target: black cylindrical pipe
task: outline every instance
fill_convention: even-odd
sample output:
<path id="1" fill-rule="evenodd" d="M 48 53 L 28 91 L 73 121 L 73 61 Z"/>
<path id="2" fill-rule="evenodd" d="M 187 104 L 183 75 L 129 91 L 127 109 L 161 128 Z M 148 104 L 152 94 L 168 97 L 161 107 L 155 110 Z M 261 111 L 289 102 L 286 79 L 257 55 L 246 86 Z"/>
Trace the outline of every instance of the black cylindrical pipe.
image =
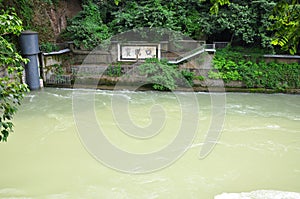
<path id="1" fill-rule="evenodd" d="M 39 74 L 38 67 L 39 66 L 38 57 L 39 50 L 38 43 L 38 33 L 36 32 L 26 30 L 28 31 L 22 31 L 20 38 L 20 43 L 21 51 L 24 56 L 30 60 L 28 64 L 25 65 L 26 82 L 31 90 L 34 90 L 40 88 Z"/>
<path id="2" fill-rule="evenodd" d="M 25 74 L 26 82 L 30 89 L 31 90 L 35 90 L 40 88 L 40 84 L 38 67 L 38 56 L 36 55 L 26 55 L 24 56 L 30 60 L 25 66 Z"/>

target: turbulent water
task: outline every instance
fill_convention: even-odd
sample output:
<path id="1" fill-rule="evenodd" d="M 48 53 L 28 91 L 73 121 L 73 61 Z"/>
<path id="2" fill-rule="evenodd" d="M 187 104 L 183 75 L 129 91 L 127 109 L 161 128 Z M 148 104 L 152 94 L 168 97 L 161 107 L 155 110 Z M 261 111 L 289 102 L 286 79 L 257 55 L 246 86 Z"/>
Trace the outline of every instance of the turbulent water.
<path id="1" fill-rule="evenodd" d="M 40 91 L 32 92 L 27 95 L 14 120 L 15 132 L 9 136 L 8 143 L 0 143 L 0 198 L 52 199 L 101 198 L 131 198 L 161 199 L 170 198 L 174 199 L 191 198 L 203 199 L 210 198 L 222 199 L 255 198 L 280 198 L 299 199 L 300 191 L 300 95 L 271 94 L 253 94 L 227 93 L 224 103 L 226 114 L 224 120 L 215 121 L 212 108 L 214 105 L 211 99 L 221 93 L 173 93 L 151 92 L 107 91 L 76 90 L 75 95 L 86 101 L 86 111 L 74 112 L 73 102 L 74 90 L 56 89 L 47 88 Z M 163 168 L 147 173 L 137 174 L 123 170 L 99 161 L 84 143 L 84 139 L 78 133 L 84 124 L 79 124 L 74 116 L 82 117 L 85 121 L 94 121 L 87 113 L 92 101 L 93 107 L 93 113 L 100 128 L 109 142 L 126 152 L 131 153 L 146 154 L 161 150 L 175 139 L 181 124 L 189 122 L 197 127 L 195 134 L 184 154 L 177 160 Z M 124 120 L 125 123 L 130 121 L 138 127 L 146 127 L 152 122 L 164 119 L 162 127 L 158 129 L 157 133 L 145 138 L 138 138 L 128 134 L 116 123 L 116 119 L 127 116 L 131 120 Z M 205 138 L 210 127 L 215 122 L 222 122 L 222 129 L 213 149 L 204 159 L 199 158 L 200 152 L 205 143 Z M 178 99 L 178 95 L 187 100 L 195 97 L 198 107 L 194 107 L 198 115 L 183 116 L 182 104 Z M 127 99 L 128 113 L 121 112 L 123 104 L 118 102 L 117 98 L 112 101 L 113 96 L 120 96 L 121 100 Z M 156 110 L 163 114 L 152 115 L 151 106 L 161 107 Z M 175 148 L 165 155 L 171 155 L 179 150 Z M 124 164 L 126 157 L 120 157 L 120 165 Z M 155 164 L 150 160 L 149 165 Z M 190 133 L 188 128 L 185 133 Z"/>

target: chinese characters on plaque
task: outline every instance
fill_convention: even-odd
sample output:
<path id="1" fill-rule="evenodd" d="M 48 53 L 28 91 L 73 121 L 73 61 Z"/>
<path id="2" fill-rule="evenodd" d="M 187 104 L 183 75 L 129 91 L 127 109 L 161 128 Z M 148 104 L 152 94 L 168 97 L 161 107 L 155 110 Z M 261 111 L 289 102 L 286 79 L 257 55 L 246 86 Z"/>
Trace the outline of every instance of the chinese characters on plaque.
<path id="1" fill-rule="evenodd" d="M 158 53 L 158 45 L 123 45 L 119 47 L 119 59 L 122 60 L 129 60 L 127 61 L 134 60 L 143 60 L 149 58 L 159 58 Z"/>

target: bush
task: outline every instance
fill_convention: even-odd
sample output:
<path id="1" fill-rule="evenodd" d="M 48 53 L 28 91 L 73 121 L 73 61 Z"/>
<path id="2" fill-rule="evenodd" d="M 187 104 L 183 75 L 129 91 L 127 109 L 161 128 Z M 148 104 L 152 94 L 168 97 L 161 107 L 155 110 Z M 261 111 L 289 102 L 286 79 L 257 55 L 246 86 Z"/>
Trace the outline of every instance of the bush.
<path id="1" fill-rule="evenodd" d="M 65 39 L 72 40 L 77 48 L 85 49 L 90 50 L 96 47 L 104 41 L 108 39 L 111 35 L 107 26 L 103 22 L 100 14 L 97 5 L 89 1 L 86 5 L 83 5 L 83 10 L 76 16 L 69 21 L 68 20 L 68 25 L 65 31 L 62 35 Z"/>
<path id="2" fill-rule="evenodd" d="M 139 66 L 139 70 L 142 75 L 146 75 L 148 83 L 152 85 L 152 87 L 156 90 L 172 90 L 176 88 L 177 87 L 176 80 L 177 79 L 179 74 L 177 69 L 176 71 L 174 65 L 169 65 L 166 60 L 150 59 L 146 59 L 145 63 Z"/>
<path id="3" fill-rule="evenodd" d="M 156 90 L 173 90 L 180 86 L 184 87 L 188 86 L 192 86 L 193 83 L 194 73 L 184 70 L 180 71 L 177 65 L 169 64 L 168 65 L 167 60 L 150 59 L 146 59 L 145 63 L 139 66 L 139 71 L 141 75 L 146 75 L 148 83 L 152 85 L 152 87 Z"/>
<path id="4" fill-rule="evenodd" d="M 229 51 L 228 49 L 224 49 L 217 52 L 215 57 L 213 61 L 214 69 L 216 69 L 209 72 L 209 78 L 216 79 L 222 79 L 226 82 L 234 81 L 239 80 L 243 82 L 247 87 L 260 87 L 281 90 L 288 88 L 300 88 L 300 65 L 296 63 L 289 64 L 283 63 L 274 63 L 276 62 L 267 63 L 260 58 L 257 53 L 250 53 L 246 56 L 239 52 Z"/>
<path id="5" fill-rule="evenodd" d="M 44 42 L 46 43 L 42 43 L 40 46 L 40 50 L 43 52 L 47 52 L 45 53 L 56 51 L 60 50 L 58 49 L 60 48 L 56 45 L 50 42 Z"/>
<path id="6" fill-rule="evenodd" d="M 185 69 L 181 71 L 182 76 L 186 79 L 188 84 L 191 86 L 195 85 L 194 84 L 193 79 L 194 81 L 195 75 L 195 73 L 190 71 L 186 69 Z"/>
<path id="7" fill-rule="evenodd" d="M 110 64 L 107 69 L 106 68 L 105 74 L 111 77 L 120 77 L 122 74 L 122 68 L 120 63 L 119 63 L 115 65 Z"/>

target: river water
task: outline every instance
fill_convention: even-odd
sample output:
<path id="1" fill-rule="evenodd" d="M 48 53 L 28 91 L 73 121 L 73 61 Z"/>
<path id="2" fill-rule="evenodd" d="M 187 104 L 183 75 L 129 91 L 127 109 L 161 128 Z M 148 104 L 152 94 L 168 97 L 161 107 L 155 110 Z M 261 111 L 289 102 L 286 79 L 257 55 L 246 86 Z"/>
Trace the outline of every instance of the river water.
<path id="1" fill-rule="evenodd" d="M 204 144 L 207 133 L 213 122 L 211 97 L 220 94 L 206 93 L 178 93 L 146 92 L 77 90 L 82 99 L 93 91 L 93 99 L 86 97 L 87 105 L 91 99 L 94 103 L 94 115 L 105 136 L 112 144 L 129 153 L 145 154 L 160 150 L 174 140 L 182 122 L 194 121 L 195 118 L 181 118 L 182 107 L 176 96 L 178 95 L 188 98 L 195 97 L 198 103 L 196 133 L 184 154 L 173 163 L 163 168 L 158 168 L 152 172 L 138 174 L 117 168 L 99 161 L 93 152 L 85 145 L 78 125 L 82 126 L 74 117 L 73 101 L 74 91 L 66 89 L 46 88 L 39 91 L 32 92 L 26 96 L 14 120 L 15 132 L 9 136 L 8 142 L 0 144 L 1 169 L 0 174 L 0 198 L 56 199 L 103 198 L 107 199 L 124 198 L 148 199 L 165 198 L 179 199 L 186 198 L 240 198 L 242 192 L 258 192 L 257 198 L 268 198 L 263 194 L 269 194 L 270 198 L 286 193 L 294 194 L 292 198 L 299 198 L 299 194 L 290 192 L 300 192 L 300 95 L 226 93 L 226 113 L 223 125 L 222 129 L 213 149 L 205 158 L 200 158 L 199 154 Z M 166 119 L 156 135 L 145 138 L 139 138 L 126 134 L 114 121 L 124 115 L 123 111 L 118 112 L 114 106 L 118 107 L 118 101 L 112 106 L 112 97 L 117 95 L 128 99 L 128 118 L 137 126 L 141 127 L 149 125 L 156 118 L 151 118 L 151 107 L 158 104 L 164 111 L 163 117 L 158 119 Z M 127 157 L 119 157 L 121 166 Z M 224 193 L 239 193 L 230 197 Z M 89 117 L 77 112 L 88 121 Z"/>

